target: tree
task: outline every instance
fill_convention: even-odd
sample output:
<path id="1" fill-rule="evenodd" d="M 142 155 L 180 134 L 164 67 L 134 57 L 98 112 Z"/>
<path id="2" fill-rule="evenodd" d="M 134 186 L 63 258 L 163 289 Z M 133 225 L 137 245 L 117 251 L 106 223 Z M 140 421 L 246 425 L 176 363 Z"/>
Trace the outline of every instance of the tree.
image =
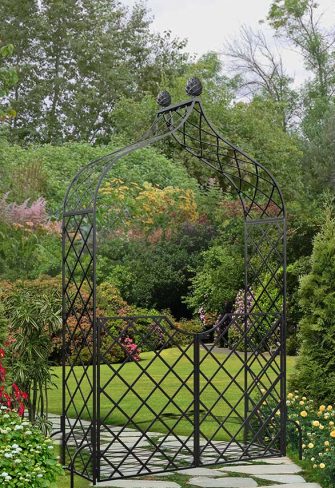
<path id="1" fill-rule="evenodd" d="M 10 43 L 20 33 L 15 54 L 15 62 L 19 75 L 19 83 L 11 95 L 17 115 L 14 120 L 12 134 L 19 140 L 59 143 L 65 140 L 76 140 L 83 139 L 90 142 L 107 141 L 113 132 L 111 117 L 116 101 L 123 96 L 140 97 L 149 89 L 156 95 L 159 83 L 163 76 L 169 78 L 179 70 L 187 56 L 182 51 L 185 43 L 171 37 L 171 33 L 152 34 L 146 9 L 141 5 L 137 5 L 130 11 L 116 0 L 50 0 L 14 2 L 6 0 L 0 4 L 0 37 L 5 33 Z"/>
<path id="2" fill-rule="evenodd" d="M 284 36 L 293 44 L 300 49 L 305 61 L 307 69 L 315 73 L 321 96 L 329 96 L 333 92 L 334 86 L 334 51 L 335 33 L 332 31 L 326 31 L 320 27 L 320 17 L 317 13 L 318 4 L 313 0 L 274 0 L 269 10 L 268 19 L 272 27 L 276 30 L 279 35 Z"/>
<path id="3" fill-rule="evenodd" d="M 307 70 L 315 76 L 306 83 L 302 92 L 304 111 L 302 125 L 303 132 L 307 139 L 311 141 L 318 137 L 323 128 L 324 120 L 328 113 L 335 88 L 334 70 L 335 66 L 335 30 L 325 29 L 321 24 L 321 16 L 318 12 L 318 4 L 313 0 L 274 0 L 269 11 L 268 20 L 279 36 L 287 39 L 294 47 L 298 48 L 304 59 Z"/>
<path id="4" fill-rule="evenodd" d="M 281 56 L 275 54 L 269 45 L 263 32 L 259 31 L 255 32 L 250 28 L 243 26 L 240 32 L 240 39 L 227 43 L 225 50 L 226 56 L 232 60 L 231 68 L 233 73 L 238 74 L 241 80 L 240 84 L 244 94 L 253 96 L 259 94 L 268 97 L 278 104 L 278 108 L 282 113 L 282 121 L 284 130 L 291 126 L 296 113 L 297 103 L 297 94 L 290 86 L 293 80 L 285 71 Z"/>
<path id="5" fill-rule="evenodd" d="M 202 253 L 202 263 L 198 267 L 195 275 L 192 280 L 191 294 L 186 298 L 186 302 L 196 313 L 201 307 L 207 312 L 219 314 L 230 311 L 237 293 L 239 289 L 243 286 L 243 267 L 242 252 L 240 255 L 237 249 L 230 245 L 223 246 L 215 243 L 212 247 Z"/>
<path id="6" fill-rule="evenodd" d="M 15 112 L 8 103 L 8 99 L 7 97 L 10 90 L 16 84 L 18 79 L 16 71 L 13 67 L 9 67 L 3 66 L 3 60 L 13 54 L 14 48 L 13 44 L 1 45 L 0 41 L 0 122 L 8 121 L 11 117 L 15 116 Z"/>
<path id="7" fill-rule="evenodd" d="M 29 132 L 33 117 L 37 128 L 40 121 L 37 115 L 38 108 L 42 98 L 41 91 L 43 87 L 41 80 L 44 71 L 40 64 L 39 57 L 42 56 L 40 44 L 37 40 L 37 33 L 41 31 L 40 19 L 38 15 L 38 1 L 24 0 L 17 2 L 13 2 L 10 0 L 5 0 L 0 3 L 0 39 L 6 39 L 6 42 L 15 45 L 15 50 L 10 59 L 6 59 L 5 67 L 13 66 L 16 70 L 18 79 L 14 87 L 9 94 L 9 100 L 15 112 L 15 116 L 11 122 L 12 129 L 16 131 L 20 131 L 20 135 L 25 135 Z M 21 120 L 25 120 L 26 124 L 21 123 Z"/>
<path id="8" fill-rule="evenodd" d="M 310 395 L 313 399 L 331 403 L 334 399 L 335 377 L 335 358 L 334 354 L 335 340 L 335 294 L 333 285 L 335 273 L 335 220 L 329 207 L 326 211 L 325 221 L 320 231 L 315 237 L 311 259 L 311 272 L 301 278 L 299 293 L 303 316 L 300 322 L 300 340 L 301 348 L 296 368 L 296 373 L 292 380 L 293 386 L 302 392 Z"/>

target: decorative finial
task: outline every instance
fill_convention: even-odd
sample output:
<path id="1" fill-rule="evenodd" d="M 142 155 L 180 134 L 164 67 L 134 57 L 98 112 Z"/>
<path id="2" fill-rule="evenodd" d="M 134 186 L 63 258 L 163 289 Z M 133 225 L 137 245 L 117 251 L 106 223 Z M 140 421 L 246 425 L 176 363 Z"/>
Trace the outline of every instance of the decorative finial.
<path id="1" fill-rule="evenodd" d="M 157 102 L 160 106 L 165 107 L 169 106 L 171 103 L 171 96 L 168 91 L 163 91 L 159 93 L 156 100 L 157 100 Z"/>
<path id="2" fill-rule="evenodd" d="M 186 92 L 188 95 L 193 97 L 201 95 L 202 91 L 202 84 L 198 77 L 192 77 L 187 81 L 186 88 Z"/>

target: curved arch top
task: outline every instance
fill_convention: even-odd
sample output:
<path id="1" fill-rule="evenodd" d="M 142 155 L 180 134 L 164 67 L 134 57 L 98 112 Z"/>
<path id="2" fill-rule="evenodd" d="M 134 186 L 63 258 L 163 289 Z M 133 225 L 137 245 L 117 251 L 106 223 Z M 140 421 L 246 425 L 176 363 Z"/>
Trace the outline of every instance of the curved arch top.
<path id="1" fill-rule="evenodd" d="M 281 191 L 275 179 L 269 171 L 261 164 L 221 136 L 206 115 L 200 99 L 196 97 L 175 105 L 170 105 L 158 111 L 151 127 L 137 142 L 116 151 L 91 162 L 79 171 L 71 183 L 67 191 L 64 203 L 64 214 L 71 214 L 95 211 L 99 200 L 99 189 L 105 177 L 120 158 L 124 157 L 138 149 L 146 147 L 167 138 L 172 138 L 184 149 L 226 179 L 228 191 L 235 192 L 240 199 L 245 220 L 285 219 L 285 205 Z"/>

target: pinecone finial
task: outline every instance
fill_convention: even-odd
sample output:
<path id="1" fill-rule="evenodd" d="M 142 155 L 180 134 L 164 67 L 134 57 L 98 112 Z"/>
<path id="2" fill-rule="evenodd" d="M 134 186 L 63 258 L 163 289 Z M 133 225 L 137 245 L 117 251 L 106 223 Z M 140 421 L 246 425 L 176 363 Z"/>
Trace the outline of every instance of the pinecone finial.
<path id="1" fill-rule="evenodd" d="M 202 91 L 202 84 L 199 78 L 195 77 L 191 77 L 187 82 L 186 87 L 186 93 L 190 96 L 195 97 L 201 95 Z"/>
<path id="2" fill-rule="evenodd" d="M 157 102 L 160 106 L 165 107 L 169 106 L 171 103 L 171 95 L 166 91 L 161 91 L 158 95 L 156 99 Z"/>

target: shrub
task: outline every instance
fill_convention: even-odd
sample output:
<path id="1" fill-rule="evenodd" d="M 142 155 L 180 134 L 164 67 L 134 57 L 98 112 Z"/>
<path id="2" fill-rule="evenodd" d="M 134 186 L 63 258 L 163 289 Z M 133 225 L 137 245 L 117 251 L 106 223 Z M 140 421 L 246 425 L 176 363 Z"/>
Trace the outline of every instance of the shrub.
<path id="1" fill-rule="evenodd" d="M 301 278 L 299 294 L 303 315 L 300 324 L 299 340 L 301 344 L 300 354 L 297 361 L 296 372 L 291 383 L 293 388 L 297 388 L 305 394 L 310 395 L 313 399 L 330 403 L 334 400 L 335 380 L 335 357 L 334 353 L 335 333 L 335 298 L 334 287 L 335 265 L 335 220 L 328 209 L 326 219 L 320 231 L 315 237 L 311 259 L 311 272 Z"/>
<path id="2" fill-rule="evenodd" d="M 335 487 L 335 410 L 333 405 L 324 405 L 316 406 L 312 399 L 299 395 L 298 390 L 287 394 L 288 418 L 299 423 L 302 429 L 303 439 L 303 456 L 305 460 L 309 462 L 311 467 L 322 472 L 321 477 L 325 482 L 325 486 L 331 488 Z M 298 441 L 297 434 L 297 430 L 290 428 L 290 434 L 289 438 L 292 446 L 296 447 Z"/>
<path id="3" fill-rule="evenodd" d="M 324 482 L 324 486 L 328 488 L 335 488 L 335 405 L 317 405 L 315 401 L 300 394 L 297 389 L 292 392 L 288 393 L 286 402 L 288 419 L 292 422 L 287 422 L 287 443 L 293 451 L 297 451 L 300 442 L 298 426 L 294 426 L 294 422 L 299 424 L 302 432 L 302 436 L 303 460 L 305 460 L 312 470 L 319 470 L 319 476 Z M 279 449 L 279 441 L 277 436 L 280 426 L 280 410 L 274 411 L 277 402 L 269 395 L 265 401 L 261 401 L 261 395 L 258 394 L 259 407 L 255 416 L 252 420 L 252 424 L 255 431 L 259 428 L 259 419 L 265 420 L 271 417 L 265 433 L 265 440 L 272 439 L 273 447 Z M 260 390 L 261 394 L 266 395 L 266 390 Z"/>
<path id="4" fill-rule="evenodd" d="M 13 280 L 20 279 L 34 279 L 44 275 L 56 276 L 61 270 L 61 250 L 60 237 L 54 233 L 50 233 L 40 227 L 33 229 L 28 226 L 14 226 L 0 221 L 0 277 L 3 279 Z"/>
<path id="5" fill-rule="evenodd" d="M 41 418 L 46 414 L 47 395 L 48 387 L 52 380 L 52 376 L 48 360 L 51 352 L 51 337 L 61 329 L 60 299 L 60 291 L 57 287 L 57 280 L 47 279 L 48 280 L 18 281 L 14 283 L 3 283 L 0 289 L 0 295 L 5 306 L 6 316 L 9 322 L 9 336 L 10 342 L 8 358 L 8 364 L 13 382 L 17 383 L 22 389 L 30 394 L 29 403 L 29 412 L 30 420 L 34 420 L 38 414 Z"/>
<path id="6" fill-rule="evenodd" d="M 186 298 L 186 303 L 195 310 L 204 307 L 205 311 L 215 312 L 219 314 L 223 313 L 226 308 L 228 302 L 232 304 L 238 290 L 243 284 L 243 264 L 242 255 L 240 255 L 237 248 L 230 245 L 223 246 L 216 244 L 202 253 L 203 263 L 198 268 L 192 282 L 191 295 Z"/>
<path id="7" fill-rule="evenodd" d="M 180 231 L 168 238 L 160 238 L 155 242 L 149 242 L 142 237 L 134 238 L 123 238 L 114 236 L 104 239 L 100 247 L 101 256 L 98 261 L 97 270 L 99 280 L 112 283 L 119 288 L 122 296 L 127 302 L 140 307 L 156 308 L 160 310 L 169 308 L 177 318 L 191 315 L 183 301 L 182 297 L 187 294 L 190 283 L 190 279 L 193 274 L 190 268 L 195 267 L 199 259 L 199 253 L 208 247 L 211 236 L 211 229 L 203 225 L 189 224 L 184 225 Z"/>
<path id="8" fill-rule="evenodd" d="M 187 345 L 194 339 L 188 335 L 189 333 L 194 334 L 200 333 L 205 329 L 202 323 L 199 319 L 195 319 L 191 320 L 182 319 L 175 323 L 176 328 L 181 331 L 177 333 L 173 340 L 175 344 L 183 345 Z M 183 333 L 187 332 L 188 334 Z"/>
<path id="9" fill-rule="evenodd" d="M 0 409 L 0 429 L 1 433 L 0 456 L 0 483 L 10 488 L 15 488 L 31 486 L 35 488 L 44 488 L 52 486 L 62 472 L 62 468 L 57 462 L 54 452 L 54 447 L 51 439 L 47 438 L 35 427 L 29 422 L 23 419 L 15 412 L 10 410 L 3 405 Z"/>

